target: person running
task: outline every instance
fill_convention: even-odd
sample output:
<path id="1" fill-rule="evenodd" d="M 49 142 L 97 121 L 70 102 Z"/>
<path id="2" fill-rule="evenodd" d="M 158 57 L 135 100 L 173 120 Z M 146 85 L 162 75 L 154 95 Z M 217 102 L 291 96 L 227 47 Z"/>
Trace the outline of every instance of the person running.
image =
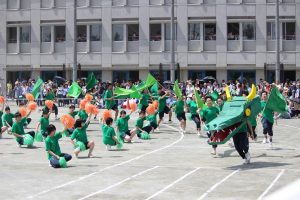
<path id="1" fill-rule="evenodd" d="M 108 87 L 104 95 L 105 107 L 106 109 L 110 110 L 110 109 L 115 111 L 115 116 L 114 120 L 116 121 L 118 116 L 118 106 L 116 102 L 114 101 L 113 90 L 113 86 L 110 82 L 108 85 Z"/>
<path id="2" fill-rule="evenodd" d="M 192 97 L 192 101 L 191 99 L 187 104 L 187 108 L 188 106 L 191 116 L 191 118 L 194 122 L 196 126 L 197 131 L 197 135 L 200 136 L 201 136 L 201 123 L 200 116 L 198 111 L 198 107 L 196 101 L 195 95 L 193 93 Z"/>
<path id="3" fill-rule="evenodd" d="M 261 118 L 261 122 L 262 122 L 264 138 L 262 142 L 264 144 L 269 143 L 271 147 L 272 145 L 273 132 L 274 116 L 274 112 L 265 106 L 268 100 L 268 95 L 266 91 L 264 91 L 263 93 L 262 91 L 261 102 L 261 106 L 262 114 L 260 114 Z"/>
<path id="4" fill-rule="evenodd" d="M 94 141 L 88 141 L 87 133 L 86 133 L 89 123 L 91 119 L 92 114 L 90 114 L 87 120 L 87 121 L 84 122 L 83 120 L 79 119 L 76 120 L 75 125 L 75 129 L 72 134 L 71 137 L 71 141 L 74 146 L 76 145 L 76 142 L 82 142 L 85 146 L 86 149 L 89 149 L 88 158 L 92 157 L 92 153 L 95 145 Z M 74 153 L 77 159 L 80 152 L 80 148 L 78 146 L 76 149 L 75 147 Z"/>
<path id="5" fill-rule="evenodd" d="M 184 108 L 186 104 L 186 100 L 185 97 L 180 97 L 178 98 L 177 96 L 177 101 L 175 102 L 173 106 L 175 106 L 175 112 L 176 116 L 180 123 L 180 126 L 181 132 L 186 133 L 186 118 Z"/>
<path id="6" fill-rule="evenodd" d="M 168 113 L 172 111 L 170 109 L 166 104 L 167 97 L 169 93 L 167 92 L 161 91 L 160 94 L 160 96 L 158 100 L 159 103 L 158 108 L 159 115 L 158 126 L 158 128 L 163 119 L 165 113 L 166 114 L 170 114 Z"/>
<path id="7" fill-rule="evenodd" d="M 204 124 L 207 124 L 217 117 L 219 113 L 219 109 L 218 108 L 213 106 L 212 98 L 208 96 L 206 99 L 207 108 L 202 111 L 201 114 L 202 112 L 201 118 L 202 116 L 202 121 L 206 123 Z M 212 145 L 213 151 L 211 153 L 212 155 L 216 155 L 217 153 L 216 151 L 217 145 Z M 210 138 L 212 134 L 211 132 L 207 132 L 208 137 Z"/>
<path id="8" fill-rule="evenodd" d="M 39 121 L 36 128 L 36 133 L 37 135 L 40 134 L 45 138 L 47 137 L 47 133 L 46 132 L 49 125 L 49 120 L 50 112 L 48 110 L 44 109 L 42 115 L 42 116 Z"/>
<path id="9" fill-rule="evenodd" d="M 123 141 L 125 140 L 126 142 L 131 143 L 132 139 L 135 135 L 136 133 L 136 129 L 129 130 L 128 126 L 128 122 L 130 118 L 130 116 L 133 112 L 131 111 L 129 115 L 126 115 L 126 111 L 122 110 L 120 113 L 120 117 L 118 118 L 116 122 L 118 138 L 122 140 Z"/>
<path id="10" fill-rule="evenodd" d="M 63 157 L 64 157 L 67 162 L 71 160 L 72 158 L 72 156 L 68 154 L 64 153 L 61 152 L 60 146 L 58 141 L 62 138 L 62 134 L 67 130 L 65 129 L 60 132 L 56 132 L 56 127 L 52 124 L 50 124 L 47 129 L 47 137 L 45 140 L 45 149 L 48 155 L 48 159 L 50 163 L 50 165 L 54 168 L 59 168 L 61 167 L 59 163 L 60 158 Z"/>
<path id="11" fill-rule="evenodd" d="M 112 146 L 115 146 L 120 143 L 119 142 L 116 136 L 116 134 L 114 128 L 112 127 L 113 119 L 110 117 L 108 117 L 105 121 L 103 118 L 102 131 L 102 136 L 104 145 L 106 145 L 106 149 L 109 151 L 110 151 Z"/>

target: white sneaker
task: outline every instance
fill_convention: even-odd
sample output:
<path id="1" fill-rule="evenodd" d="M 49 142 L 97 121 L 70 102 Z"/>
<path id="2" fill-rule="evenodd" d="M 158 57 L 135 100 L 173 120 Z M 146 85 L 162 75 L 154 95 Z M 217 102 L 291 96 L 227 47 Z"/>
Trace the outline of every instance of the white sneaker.
<path id="1" fill-rule="evenodd" d="M 186 130 L 181 131 L 184 133 L 182 134 L 186 134 Z"/>
<path id="2" fill-rule="evenodd" d="M 229 147 L 233 148 L 234 146 L 232 142 L 230 141 L 229 140 L 228 145 Z"/>
<path id="3" fill-rule="evenodd" d="M 106 145 L 106 149 L 107 151 L 111 151 L 111 146 L 110 145 Z"/>
<path id="4" fill-rule="evenodd" d="M 268 138 L 267 141 L 267 143 L 271 143 L 273 142 L 270 142 L 270 138 Z"/>
<path id="5" fill-rule="evenodd" d="M 160 128 L 158 127 L 155 129 L 158 131 L 160 131 Z"/>
<path id="6" fill-rule="evenodd" d="M 21 148 L 21 146 L 18 142 L 17 147 L 20 148 Z"/>
<path id="7" fill-rule="evenodd" d="M 266 144 L 267 143 L 267 139 L 265 137 L 262 142 L 262 144 Z"/>
<path id="8" fill-rule="evenodd" d="M 197 131 L 197 136 L 199 136 L 200 138 L 201 134 L 200 131 Z"/>
<path id="9" fill-rule="evenodd" d="M 249 152 L 245 154 L 245 158 L 246 156 L 245 161 L 246 164 L 250 164 L 250 161 L 251 157 Z"/>
<path id="10" fill-rule="evenodd" d="M 269 142 L 270 148 L 273 148 L 273 143 L 271 142 Z"/>

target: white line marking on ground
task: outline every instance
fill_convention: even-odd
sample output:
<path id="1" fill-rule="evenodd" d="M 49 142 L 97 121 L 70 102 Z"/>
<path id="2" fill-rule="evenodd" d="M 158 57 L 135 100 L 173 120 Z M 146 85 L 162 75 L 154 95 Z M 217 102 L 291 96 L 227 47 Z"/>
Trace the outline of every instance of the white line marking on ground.
<path id="1" fill-rule="evenodd" d="M 281 170 L 280 172 L 276 177 L 265 191 L 259 196 L 257 200 L 262 200 L 262 199 L 269 191 L 275 184 L 284 173 L 285 171 L 285 169 Z"/>
<path id="2" fill-rule="evenodd" d="M 64 187 L 77 182 L 81 181 L 90 177 L 94 175 L 110 169 L 114 168 L 118 166 L 121 166 L 125 164 L 129 163 L 133 161 L 138 160 L 146 156 L 171 147 L 176 144 L 180 142 L 184 137 L 183 133 L 180 132 L 181 135 L 179 139 L 170 144 L 155 150 L 151 151 L 126 161 L 116 164 L 103 168 L 96 172 L 94 172 L 85 176 L 80 177 L 76 179 L 60 185 L 56 186 L 40 192 L 34 195 L 29 196 L 26 198 L 31 199 L 41 195 L 45 194 L 54 190 L 56 190 Z M 175 128 L 168 125 L 164 125 L 174 130 L 179 131 L 179 130 Z"/>
<path id="3" fill-rule="evenodd" d="M 96 192 L 90 194 L 86 196 L 79 199 L 77 200 L 82 200 L 87 199 L 91 197 L 104 192 L 120 185 L 123 184 L 123 183 L 135 178 L 146 173 L 148 173 L 148 172 L 158 168 L 160 166 L 157 166 L 153 167 L 138 173 L 125 179 L 114 184 L 107 187 Z"/>
<path id="4" fill-rule="evenodd" d="M 228 179 L 235 174 L 241 170 L 239 169 L 232 172 L 232 173 L 228 175 L 220 181 L 218 182 L 206 191 L 198 200 L 200 200 L 204 199 L 207 195 L 213 191 L 220 185 Z"/>
<path id="5" fill-rule="evenodd" d="M 291 126 L 290 125 L 278 124 L 279 125 L 293 128 L 300 129 L 299 127 Z"/>
<path id="6" fill-rule="evenodd" d="M 162 193 L 168 189 L 172 187 L 176 184 L 184 179 L 195 172 L 200 169 L 200 168 L 200 167 L 193 170 L 181 177 L 165 187 L 151 196 L 146 199 L 147 200 L 149 200 L 157 196 Z"/>

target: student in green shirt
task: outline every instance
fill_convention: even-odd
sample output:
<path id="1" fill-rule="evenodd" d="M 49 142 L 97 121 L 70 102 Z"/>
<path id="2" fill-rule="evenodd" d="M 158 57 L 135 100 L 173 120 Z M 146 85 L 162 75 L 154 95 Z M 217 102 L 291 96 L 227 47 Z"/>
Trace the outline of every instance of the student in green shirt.
<path id="1" fill-rule="evenodd" d="M 4 126 L 3 125 L 2 119 L 4 108 L 4 104 L 3 102 L 2 107 L 0 111 L 0 140 L 2 137 L 2 133 L 6 131 L 8 129 Z"/>
<path id="2" fill-rule="evenodd" d="M 14 115 L 15 114 L 11 113 L 10 108 L 11 107 L 7 106 L 5 108 L 5 113 L 4 113 L 2 118 L 3 124 L 3 131 L 8 131 L 10 133 L 12 125 L 13 125 L 13 121 Z"/>
<path id="3" fill-rule="evenodd" d="M 192 100 L 190 100 L 187 104 L 188 109 L 189 107 L 189 111 L 191 115 L 191 118 L 194 122 L 196 124 L 197 134 L 199 137 L 201 134 L 201 122 L 200 117 L 198 111 L 198 105 L 197 105 L 195 96 L 193 93 Z"/>
<path id="4" fill-rule="evenodd" d="M 120 143 L 119 142 L 116 136 L 116 134 L 114 128 L 112 127 L 113 119 L 109 117 L 104 122 L 104 118 L 103 120 L 102 129 L 102 134 L 103 142 L 106 146 L 106 148 L 108 151 L 111 150 L 111 146 L 115 146 Z"/>
<path id="5" fill-rule="evenodd" d="M 153 129 L 154 128 L 150 125 L 144 127 L 144 121 L 146 120 L 145 113 L 144 111 L 140 111 L 139 114 L 139 116 L 137 120 L 136 121 L 136 125 L 135 123 L 137 134 L 137 135 L 140 139 L 141 135 L 141 133 L 144 131 L 148 133 L 149 134 Z"/>
<path id="6" fill-rule="evenodd" d="M 70 105 L 69 108 L 69 113 L 68 114 L 74 118 L 76 117 L 76 114 L 77 116 L 79 112 L 77 111 L 75 111 L 75 106 L 74 105 Z"/>
<path id="7" fill-rule="evenodd" d="M 206 124 L 210 122 L 217 117 L 219 113 L 219 109 L 216 107 L 212 106 L 212 98 L 210 97 L 206 97 L 206 100 L 207 108 L 203 110 L 201 117 L 202 117 L 202 121 Z M 211 153 L 212 155 L 216 155 L 217 152 L 216 151 L 217 145 L 212 145 L 213 151 Z M 207 132 L 208 137 L 210 138 L 212 133 L 211 132 Z"/>
<path id="8" fill-rule="evenodd" d="M 139 105 L 138 105 L 140 110 L 145 111 L 146 111 L 147 108 L 149 104 L 148 101 L 149 100 L 151 96 L 150 97 L 148 89 L 145 89 L 142 94 L 142 96 L 140 100 Z"/>
<path id="9" fill-rule="evenodd" d="M 262 91 L 261 102 L 261 109 L 263 113 L 259 115 L 262 117 L 261 120 L 263 128 L 263 133 L 265 138 L 264 139 L 262 143 L 264 144 L 268 143 L 272 146 L 273 129 L 274 119 L 274 112 L 271 110 L 267 108 L 265 108 L 266 104 L 268 100 L 268 95 L 266 91 L 264 91 L 263 93 Z M 269 135 L 269 139 L 268 137 Z"/>
<path id="10" fill-rule="evenodd" d="M 43 110 L 42 116 L 39 121 L 36 128 L 36 134 L 41 134 L 44 136 L 42 137 L 47 137 L 47 133 L 46 132 L 49 125 L 49 120 L 50 112 L 46 111 L 48 110 Z M 40 131 L 39 129 L 40 127 Z"/>
<path id="11" fill-rule="evenodd" d="M 50 88 L 46 90 L 48 91 L 47 92 L 45 96 L 45 100 L 53 100 L 51 101 L 55 102 L 55 95 L 52 89 Z M 55 120 L 59 120 L 58 115 L 58 109 L 55 103 L 54 102 L 52 110 L 54 111 L 55 115 Z"/>
<path id="12" fill-rule="evenodd" d="M 175 106 L 175 112 L 176 116 L 180 123 L 180 127 L 182 132 L 184 133 L 186 132 L 185 128 L 186 130 L 186 118 L 184 108 L 186 104 L 186 99 L 182 97 L 181 98 L 177 98 L 177 101 L 172 105 Z"/>
<path id="13" fill-rule="evenodd" d="M 75 123 L 75 129 L 72 134 L 71 137 L 71 141 L 74 146 L 75 146 L 78 141 L 83 143 L 85 145 L 86 149 L 89 149 L 88 158 L 92 157 L 92 153 L 95 145 L 94 141 L 88 141 L 87 134 L 86 132 L 92 115 L 90 114 L 85 122 L 81 119 L 77 119 Z M 75 148 L 74 153 L 77 159 L 80 152 L 80 148 Z"/>
<path id="14" fill-rule="evenodd" d="M 133 112 L 131 111 L 129 115 L 126 115 L 126 111 L 122 110 L 120 113 L 120 117 L 116 120 L 117 131 L 116 131 L 120 139 L 124 141 L 124 140 L 130 143 L 132 139 L 135 135 L 136 133 L 136 129 L 129 130 L 128 126 L 128 122 L 130 118 L 130 116 Z"/>
<path id="15" fill-rule="evenodd" d="M 146 120 L 150 122 L 150 126 L 153 128 L 153 132 L 158 126 L 157 119 L 158 112 L 157 110 L 154 114 L 150 115 L 149 114 L 146 118 Z"/>
<path id="16" fill-rule="evenodd" d="M 113 89 L 113 85 L 110 83 L 109 82 L 108 87 L 104 95 L 105 107 L 106 109 L 110 110 L 110 109 L 115 111 L 115 116 L 114 120 L 116 121 L 118 116 L 119 111 L 118 110 L 118 106 L 116 102 L 117 101 L 114 101 Z"/>
<path id="17" fill-rule="evenodd" d="M 45 148 L 47 152 L 48 156 L 48 160 L 50 161 L 50 165 L 54 168 L 60 168 L 59 159 L 62 157 L 64 157 L 67 162 L 71 160 L 72 158 L 72 156 L 68 154 L 64 153 L 61 152 L 59 142 L 57 141 L 62 138 L 62 134 L 67 130 L 65 129 L 60 132 L 56 132 L 56 127 L 52 124 L 50 124 L 47 129 L 48 136 L 47 137 L 45 140 Z"/>
<path id="18" fill-rule="evenodd" d="M 78 114 L 79 118 L 80 119 L 84 121 L 84 122 L 88 119 L 88 115 L 85 110 L 81 110 L 81 108 Z"/>
<path id="19" fill-rule="evenodd" d="M 24 144 L 24 139 L 23 139 L 25 134 L 29 134 L 30 135 L 34 138 L 35 136 L 35 132 L 33 131 L 31 131 L 27 133 L 25 133 L 24 129 L 24 125 L 27 121 L 27 117 L 31 114 L 31 111 L 26 115 L 27 116 L 22 118 L 20 113 L 19 112 L 15 113 L 15 117 L 14 115 L 16 121 L 13 123 L 11 132 L 12 132 L 15 137 L 19 147 Z"/>
<path id="20" fill-rule="evenodd" d="M 160 96 L 158 100 L 159 104 L 158 107 L 159 116 L 158 127 L 159 125 L 162 121 L 164 116 L 164 114 L 169 114 L 171 111 L 169 107 L 168 107 L 166 103 L 167 97 L 170 94 L 167 92 L 161 91 L 160 94 Z"/>

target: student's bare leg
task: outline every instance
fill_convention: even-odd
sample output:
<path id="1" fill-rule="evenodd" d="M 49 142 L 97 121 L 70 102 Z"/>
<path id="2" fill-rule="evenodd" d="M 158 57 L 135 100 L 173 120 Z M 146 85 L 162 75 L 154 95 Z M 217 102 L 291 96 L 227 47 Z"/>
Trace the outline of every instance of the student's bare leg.
<path id="1" fill-rule="evenodd" d="M 89 147 L 89 152 L 88 157 L 91 157 L 92 155 L 93 150 L 95 145 L 94 141 L 90 141 L 90 143 L 89 141 L 87 146 Z"/>

